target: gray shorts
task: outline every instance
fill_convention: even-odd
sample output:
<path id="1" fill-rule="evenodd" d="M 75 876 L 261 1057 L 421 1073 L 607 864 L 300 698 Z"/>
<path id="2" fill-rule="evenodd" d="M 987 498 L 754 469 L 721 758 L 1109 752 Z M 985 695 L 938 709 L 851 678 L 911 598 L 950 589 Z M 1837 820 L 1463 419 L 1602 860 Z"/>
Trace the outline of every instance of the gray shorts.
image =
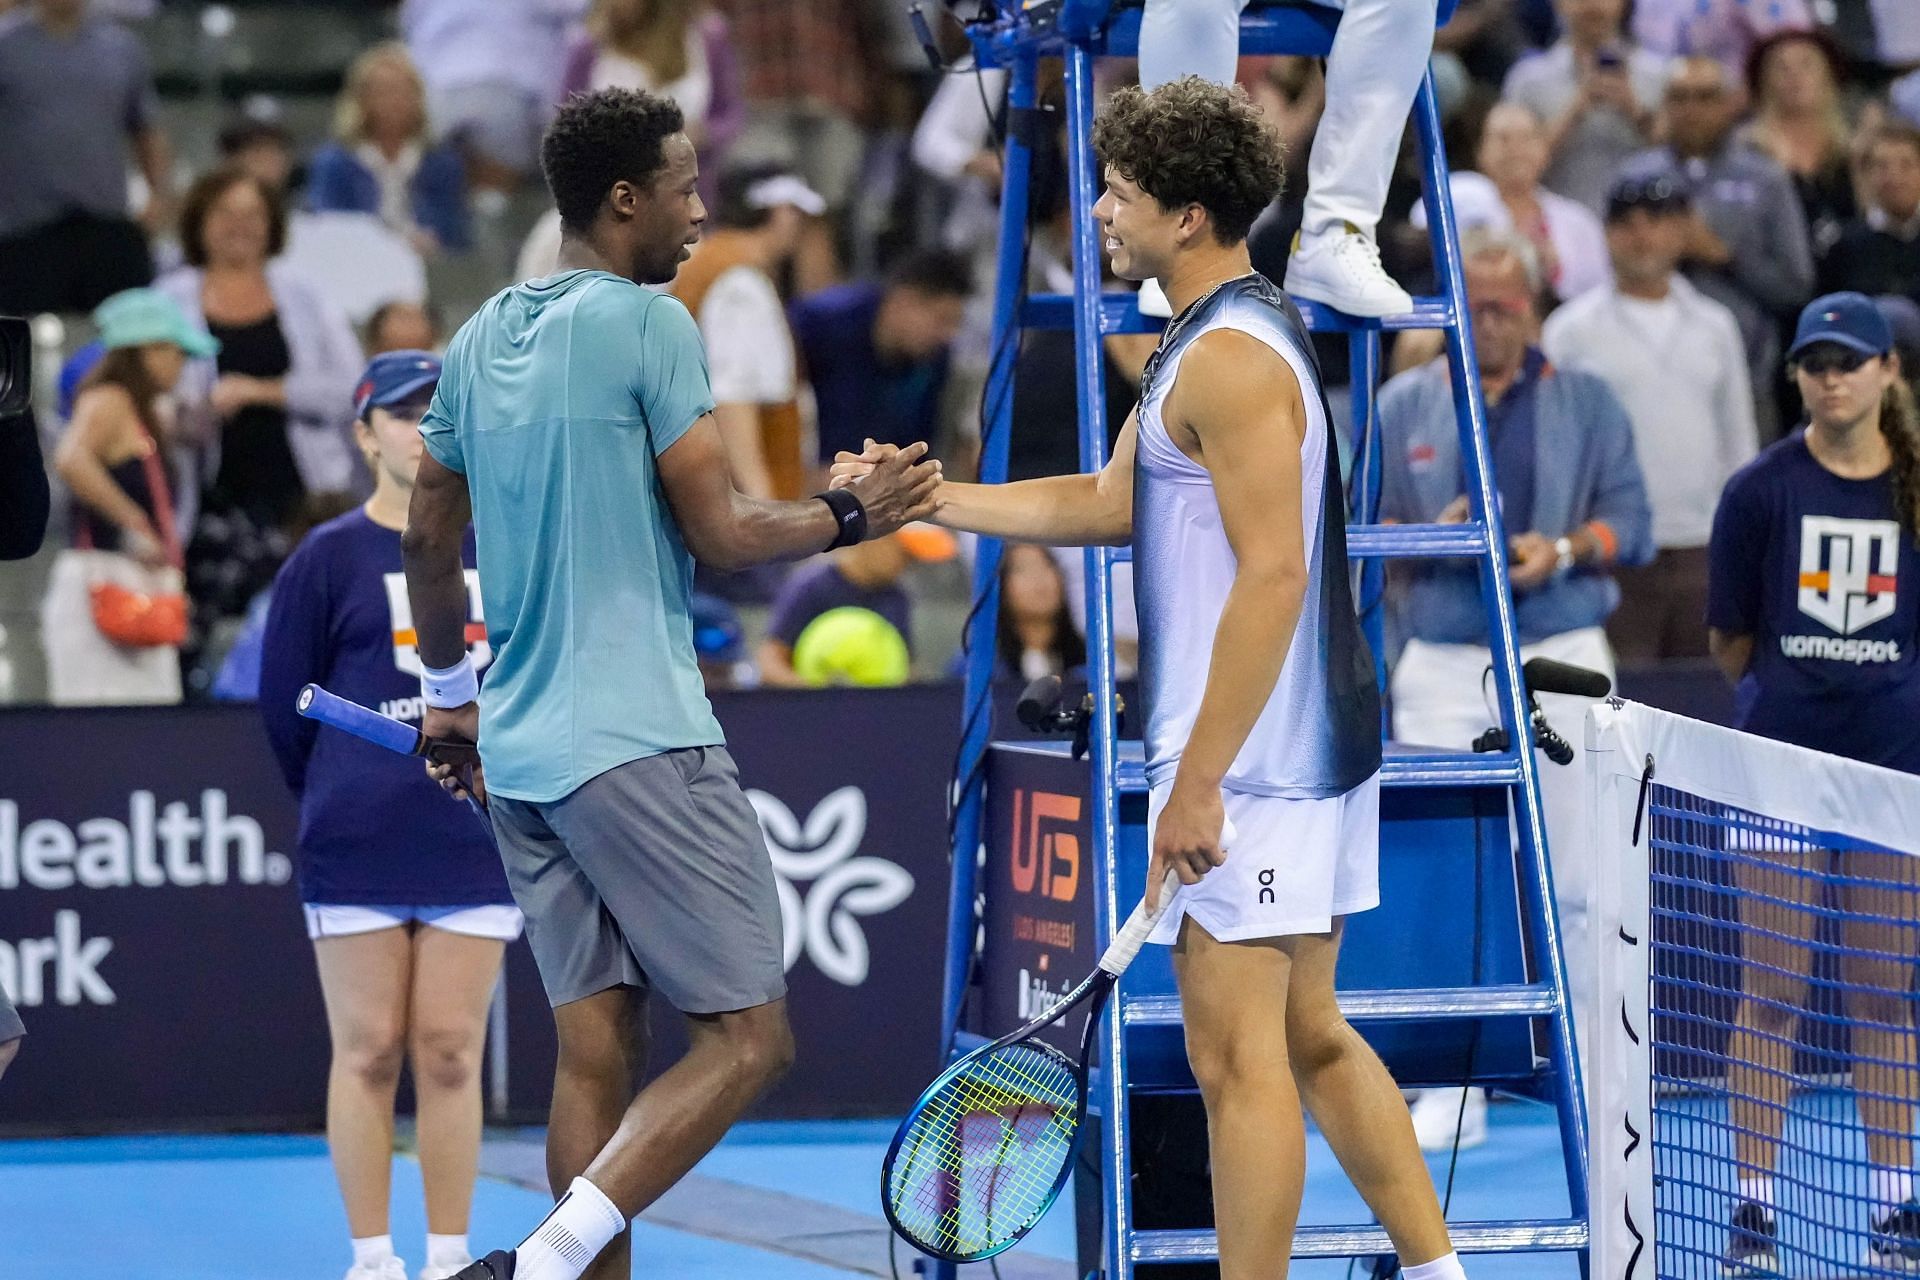
<path id="1" fill-rule="evenodd" d="M 25 1027 L 4 989 L 0 987 L 0 1045 L 19 1038 L 25 1034 Z"/>
<path id="2" fill-rule="evenodd" d="M 536 803 L 495 796 L 489 801 L 492 822 L 510 886 L 526 918 L 526 933 L 551 1004 L 558 1006 L 622 984 L 658 990 L 677 1010 L 694 1015 L 756 1007 L 785 995 L 781 918 L 772 863 L 755 813 L 741 788 L 735 763 L 723 746 L 686 748 L 632 761 L 604 772 L 557 801 Z"/>

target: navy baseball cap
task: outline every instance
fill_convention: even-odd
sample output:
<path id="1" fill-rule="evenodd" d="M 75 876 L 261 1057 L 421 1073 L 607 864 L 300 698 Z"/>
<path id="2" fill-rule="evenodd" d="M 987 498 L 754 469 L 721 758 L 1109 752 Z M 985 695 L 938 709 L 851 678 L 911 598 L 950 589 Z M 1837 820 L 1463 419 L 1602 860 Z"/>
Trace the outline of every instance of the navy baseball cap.
<path id="1" fill-rule="evenodd" d="M 1678 174 L 1669 166 L 1658 165 L 1628 170 L 1617 176 L 1607 192 L 1606 221 L 1611 222 L 1622 220 L 1632 209 L 1644 209 L 1657 214 L 1683 213 L 1690 205 L 1690 200 Z"/>
<path id="2" fill-rule="evenodd" d="M 1857 291 L 1842 291 L 1813 299 L 1801 312 L 1793 342 L 1787 354 L 1789 359 L 1795 358 L 1808 347 L 1821 343 L 1834 343 L 1867 357 L 1884 355 L 1894 347 L 1894 335 L 1886 316 L 1870 297 Z"/>
<path id="3" fill-rule="evenodd" d="M 371 407 L 387 407 L 405 402 L 421 390 L 436 385 L 441 376 L 442 362 L 430 352 L 419 350 L 398 350 L 379 354 L 371 360 L 356 386 L 354 400 L 355 416 L 364 418 Z"/>

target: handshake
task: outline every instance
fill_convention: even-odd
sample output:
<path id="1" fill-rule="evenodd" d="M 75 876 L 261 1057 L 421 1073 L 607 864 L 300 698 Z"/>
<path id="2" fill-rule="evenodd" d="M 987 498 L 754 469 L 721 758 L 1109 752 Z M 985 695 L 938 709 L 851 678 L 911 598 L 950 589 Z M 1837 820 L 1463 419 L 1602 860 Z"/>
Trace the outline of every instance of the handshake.
<path id="1" fill-rule="evenodd" d="M 929 448 L 925 442 L 916 442 L 903 447 L 867 440 L 861 454 L 839 451 L 830 472 L 829 488 L 852 487 L 866 512 L 869 537 L 884 536 L 911 522 L 931 518 L 941 506 L 942 463 L 925 458 Z"/>

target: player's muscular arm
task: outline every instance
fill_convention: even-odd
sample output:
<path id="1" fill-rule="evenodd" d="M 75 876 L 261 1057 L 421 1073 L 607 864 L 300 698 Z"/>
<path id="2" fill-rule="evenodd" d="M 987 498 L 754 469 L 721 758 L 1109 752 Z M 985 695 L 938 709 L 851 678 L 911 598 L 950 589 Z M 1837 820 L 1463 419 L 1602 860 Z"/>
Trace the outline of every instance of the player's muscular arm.
<path id="1" fill-rule="evenodd" d="M 1307 577 L 1302 516 L 1301 448 L 1305 418 L 1301 387 L 1288 365 L 1268 345 L 1235 330 L 1216 330 L 1197 339 L 1184 358 L 1167 406 L 1168 423 L 1210 474 L 1237 570 L 1218 624 L 1202 701 L 1156 832 L 1148 893 L 1155 897 L 1163 866 L 1171 866 L 1190 884 L 1226 857 L 1219 844 L 1224 814 L 1220 785 L 1273 692 L 1303 606 Z"/>
<path id="2" fill-rule="evenodd" d="M 1132 526 L 1132 487 L 1136 434 L 1135 417 L 1129 416 L 1108 463 L 1100 473 L 1054 476 L 1001 484 L 976 484 L 943 481 L 939 488 L 940 506 L 932 520 L 949 528 L 1018 541 L 1056 546 L 1123 545 L 1130 541 Z M 835 484 L 863 477 L 886 452 L 886 446 L 871 446 L 864 455 L 839 454 L 833 470 Z"/>
<path id="3" fill-rule="evenodd" d="M 747 497 L 735 489 L 721 432 L 711 415 L 704 415 L 657 459 L 661 483 L 685 543 L 697 559 L 715 569 L 734 570 L 769 561 L 792 559 L 824 550 L 834 539 L 837 527 L 833 512 L 819 500 L 782 501 Z M 926 445 L 917 444 L 901 450 L 875 468 L 856 490 L 867 513 L 869 537 L 890 533 L 909 521 L 926 517 L 933 510 L 940 464 L 923 461 Z"/>
<path id="4" fill-rule="evenodd" d="M 462 554 L 465 532 L 472 515 L 467 477 L 444 466 L 430 453 L 422 454 L 402 541 L 403 562 L 421 662 L 427 667 L 442 669 L 457 665 L 466 653 L 465 626 L 469 610 Z M 479 741 L 478 704 L 471 702 L 460 708 L 428 708 L 422 718 L 422 730 L 431 737 Z M 478 764 L 467 770 L 429 763 L 426 772 L 453 795 L 464 798 L 470 792 L 485 803 L 484 775 Z"/>
<path id="5" fill-rule="evenodd" d="M 402 541 L 403 562 L 414 621 L 420 658 L 425 667 L 443 669 L 457 664 L 466 650 L 465 629 L 469 605 L 462 555 L 465 531 L 472 517 L 467 477 L 444 466 L 429 452 L 421 458 Z"/>

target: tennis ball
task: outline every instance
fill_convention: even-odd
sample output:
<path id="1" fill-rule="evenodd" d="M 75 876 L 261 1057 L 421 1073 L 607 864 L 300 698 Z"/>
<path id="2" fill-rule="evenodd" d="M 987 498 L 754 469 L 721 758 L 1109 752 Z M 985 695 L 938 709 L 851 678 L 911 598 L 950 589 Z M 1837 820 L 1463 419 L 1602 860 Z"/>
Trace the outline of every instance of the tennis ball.
<path id="1" fill-rule="evenodd" d="M 820 614 L 802 630 L 794 646 L 792 660 L 796 673 L 809 685 L 897 686 L 906 683 L 911 665 L 906 643 L 899 630 L 873 610 L 844 605 Z"/>

